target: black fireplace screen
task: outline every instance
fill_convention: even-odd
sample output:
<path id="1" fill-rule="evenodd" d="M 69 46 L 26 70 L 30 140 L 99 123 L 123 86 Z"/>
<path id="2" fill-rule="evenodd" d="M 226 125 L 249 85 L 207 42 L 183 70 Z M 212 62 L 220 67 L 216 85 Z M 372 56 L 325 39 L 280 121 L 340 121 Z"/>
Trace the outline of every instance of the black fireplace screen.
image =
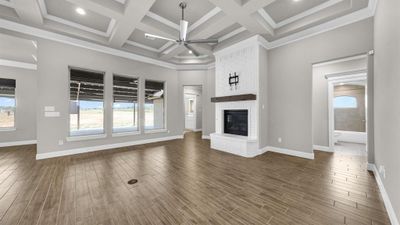
<path id="1" fill-rule="evenodd" d="M 224 133 L 231 134 L 246 136 L 248 136 L 248 110 L 224 110 Z"/>

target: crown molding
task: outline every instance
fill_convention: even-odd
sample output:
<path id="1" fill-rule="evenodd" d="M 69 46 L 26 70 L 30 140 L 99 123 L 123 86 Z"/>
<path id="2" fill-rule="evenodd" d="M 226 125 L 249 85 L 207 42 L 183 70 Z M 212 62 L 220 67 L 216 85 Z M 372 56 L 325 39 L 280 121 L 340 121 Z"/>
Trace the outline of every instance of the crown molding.
<path id="1" fill-rule="evenodd" d="M 251 43 L 256 43 L 269 50 L 293 43 L 311 37 L 345 26 L 354 23 L 370 18 L 374 16 L 376 10 L 377 0 L 370 0 L 368 7 L 330 21 L 321 24 L 299 32 L 276 40 L 271 42 L 267 41 L 263 36 L 257 35 L 253 36 L 214 52 L 214 55 L 219 55 L 232 49 L 236 49 L 242 47 Z"/>
<path id="2" fill-rule="evenodd" d="M 4 66 L 11 67 L 19 68 L 31 70 L 37 70 L 37 64 L 23 62 L 11 60 L 4 59 L 0 59 L 0 66 Z"/>

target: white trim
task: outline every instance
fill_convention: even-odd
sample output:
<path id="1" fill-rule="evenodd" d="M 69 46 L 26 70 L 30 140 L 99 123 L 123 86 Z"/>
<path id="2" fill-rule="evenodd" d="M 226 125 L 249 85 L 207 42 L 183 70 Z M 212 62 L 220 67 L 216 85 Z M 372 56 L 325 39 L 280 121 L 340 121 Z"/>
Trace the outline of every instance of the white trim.
<path id="1" fill-rule="evenodd" d="M 267 151 L 269 151 L 284 154 L 294 156 L 303 158 L 308 159 L 314 159 L 314 153 L 308 153 L 295 150 L 293 150 L 282 148 L 275 147 L 269 146 L 266 147 Z"/>
<path id="2" fill-rule="evenodd" d="M 242 27 L 239 28 L 229 33 L 224 35 L 218 39 L 218 42 L 221 42 L 234 36 L 242 32 L 246 31 L 246 28 Z"/>
<path id="3" fill-rule="evenodd" d="M 334 111 L 333 103 L 334 97 L 334 84 L 340 83 L 343 82 L 350 82 L 354 81 L 367 80 L 367 76 L 366 72 L 364 72 L 358 73 L 361 71 L 359 70 L 355 71 L 347 71 L 339 73 L 332 74 L 328 74 L 325 76 L 328 80 L 328 132 L 329 138 L 328 136 L 329 148 L 334 149 Z M 353 75 L 349 75 L 353 73 L 357 73 Z M 350 58 L 348 58 L 348 60 L 353 60 Z"/>
<path id="4" fill-rule="evenodd" d="M 223 11 L 218 7 L 216 7 L 210 11 L 198 20 L 195 22 L 188 28 L 188 32 L 190 32 L 194 30 L 201 25 L 216 15 L 220 12 Z"/>
<path id="5" fill-rule="evenodd" d="M 334 152 L 334 150 L 328 146 L 313 145 L 313 149 L 315 150 L 327 152 Z"/>
<path id="6" fill-rule="evenodd" d="M 56 22 L 72 27 L 89 32 L 97 35 L 105 37 L 110 37 L 108 36 L 110 35 L 105 32 L 89 27 L 83 25 L 70 21 L 58 17 L 51 15 L 47 14 L 43 16 L 46 19 Z"/>
<path id="7" fill-rule="evenodd" d="M 160 52 L 160 50 L 146 45 L 133 41 L 129 40 L 127 40 L 126 43 L 127 44 L 137 47 L 147 50 L 154 52 L 158 52 L 156 53 Z"/>
<path id="8" fill-rule="evenodd" d="M 161 48 L 160 46 L 159 52 L 162 52 L 167 48 L 174 44 L 174 42 L 167 41 L 169 42 L 165 43 Z"/>
<path id="9" fill-rule="evenodd" d="M 3 127 L 5 128 L 0 128 L 0 132 L 9 132 L 16 131 L 16 127 Z"/>
<path id="10" fill-rule="evenodd" d="M 166 141 L 177 139 L 183 139 L 183 135 L 175 135 L 177 136 L 172 136 L 157 138 L 140 140 L 127 142 L 111 144 L 106 145 L 102 145 L 87 147 L 58 151 L 46 153 L 40 153 L 36 155 L 36 160 L 51 158 L 65 156 L 78 154 L 105 150 L 118 148 L 130 146 L 139 145 L 157 142 Z"/>
<path id="11" fill-rule="evenodd" d="M 330 0 L 328 1 L 323 3 L 305 11 L 296 15 L 286 19 L 282 21 L 277 23 L 275 28 L 279 28 L 294 22 L 297 20 L 301 19 L 316 13 L 330 7 L 343 1 L 345 0 Z"/>
<path id="12" fill-rule="evenodd" d="M 262 8 L 257 11 L 260 16 L 269 24 L 270 24 L 271 27 L 275 29 L 277 26 L 277 24 L 275 22 L 265 10 L 266 9 Z"/>
<path id="13" fill-rule="evenodd" d="M 107 137 L 107 135 L 105 134 L 99 134 L 97 135 L 88 135 L 76 136 L 72 136 L 66 137 L 66 140 L 69 142 L 81 141 L 88 140 L 103 139 Z"/>
<path id="14" fill-rule="evenodd" d="M 162 133 L 170 132 L 166 129 L 157 129 L 147 130 L 145 129 L 144 133 L 147 134 Z"/>
<path id="15" fill-rule="evenodd" d="M 37 144 L 37 141 L 35 140 L 25 140 L 27 141 L 22 141 L 6 142 L 2 142 L 0 143 L 0 147 L 6 147 L 15 146 L 28 145 Z"/>
<path id="16" fill-rule="evenodd" d="M 374 12 L 368 8 L 363 9 L 359 10 L 347 15 L 338 18 L 324 23 L 304 30 L 282 38 L 269 43 L 268 49 L 272 49 L 283 46 L 289 44 L 311 37 L 333 30 L 342 27 L 374 16 Z"/>
<path id="17" fill-rule="evenodd" d="M 39 7 L 42 13 L 42 16 L 46 19 L 63 24 L 72 27 L 82 30 L 101 36 L 106 37 L 110 37 L 112 31 L 116 23 L 115 19 L 110 19 L 110 21 L 106 32 L 102 31 L 86 26 L 82 25 L 78 23 L 67 20 L 53 15 L 48 14 L 47 8 L 45 4 L 44 0 L 38 0 Z"/>
<path id="18" fill-rule="evenodd" d="M 390 220 L 392 225 L 399 225 L 399 221 L 398 220 L 394 209 L 391 202 L 388 194 L 385 188 L 380 175 L 377 168 L 375 164 L 369 163 L 368 166 L 368 170 L 372 171 L 373 172 L 378 185 L 379 189 L 381 193 L 382 198 Z"/>
<path id="19" fill-rule="evenodd" d="M 10 60 L 4 59 L 0 59 L 0 66 L 14 67 L 19 68 L 33 70 L 37 70 L 37 65 L 32 63 L 28 63 L 17 61 Z"/>
<path id="20" fill-rule="evenodd" d="M 210 136 L 208 135 L 202 135 L 202 139 L 210 140 Z"/>
<path id="21" fill-rule="evenodd" d="M 341 58 L 333 60 L 326 61 L 315 63 L 311 66 L 316 67 L 317 67 L 329 65 L 347 61 L 360 59 L 367 58 L 366 54 L 359 54 L 361 55 L 356 55 L 354 56 Z"/>
<path id="22" fill-rule="evenodd" d="M 15 8 L 14 4 L 12 2 L 4 0 L 0 0 L 0 5 L 1 5 L 11 8 Z"/>
<path id="23" fill-rule="evenodd" d="M 180 26 L 177 24 L 165 18 L 154 13 L 150 11 L 149 10 L 146 14 L 146 16 L 147 16 L 161 23 L 170 27 L 179 31 L 180 30 Z"/>
<path id="24" fill-rule="evenodd" d="M 207 56 L 209 55 L 205 55 L 193 56 L 195 55 L 191 56 L 190 55 L 182 56 L 177 55 L 175 56 L 174 57 L 174 58 L 181 59 L 201 59 L 209 57 Z"/>
<path id="25" fill-rule="evenodd" d="M 33 27 L 10 21 L 4 19 L 0 19 L 0 27 L 9 30 L 46 39 L 83 48 L 99 52 L 133 60 L 152 64 L 171 69 L 176 69 L 177 65 L 163 61 L 155 59 L 124 51 L 101 45 L 87 41 L 78 39 L 52 32 Z"/>
<path id="26" fill-rule="evenodd" d="M 139 135 L 142 133 L 139 131 L 131 131 L 129 132 L 116 132 L 112 133 L 112 137 L 119 137 L 130 136 Z"/>

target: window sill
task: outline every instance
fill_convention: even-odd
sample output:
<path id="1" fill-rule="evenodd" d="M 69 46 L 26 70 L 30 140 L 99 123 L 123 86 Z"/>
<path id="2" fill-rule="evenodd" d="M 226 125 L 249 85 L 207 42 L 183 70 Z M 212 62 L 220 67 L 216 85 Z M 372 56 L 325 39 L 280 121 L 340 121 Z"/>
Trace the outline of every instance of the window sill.
<path id="1" fill-rule="evenodd" d="M 145 134 L 162 133 L 165 133 L 169 131 L 166 129 L 156 129 L 154 130 L 145 130 Z"/>
<path id="2" fill-rule="evenodd" d="M 77 136 L 70 136 L 65 139 L 69 142 L 80 141 L 89 140 L 102 139 L 107 137 L 107 135 L 105 134 L 99 134 L 95 135 L 91 135 Z"/>
<path id="3" fill-rule="evenodd" d="M 140 131 L 132 131 L 130 132 L 117 132 L 112 134 L 112 137 L 121 137 L 128 136 L 139 135 L 140 133 Z"/>
<path id="4" fill-rule="evenodd" d="M 0 132 L 9 132 L 16 131 L 16 128 L 0 128 Z"/>

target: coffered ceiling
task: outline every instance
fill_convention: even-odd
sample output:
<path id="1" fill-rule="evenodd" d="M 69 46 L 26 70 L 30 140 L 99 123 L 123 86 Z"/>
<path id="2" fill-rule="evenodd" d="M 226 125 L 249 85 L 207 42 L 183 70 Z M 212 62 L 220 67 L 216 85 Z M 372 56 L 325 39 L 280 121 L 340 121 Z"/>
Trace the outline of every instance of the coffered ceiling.
<path id="1" fill-rule="evenodd" d="M 189 38 L 194 39 L 214 38 L 220 40 L 218 45 L 200 44 L 194 45 L 194 48 L 200 52 L 200 56 L 196 57 L 189 53 L 187 49 L 172 42 L 161 40 L 149 40 L 144 37 L 145 32 L 177 40 L 179 33 L 179 21 L 182 15 L 178 6 L 181 0 L 0 0 L 0 19 L 12 21 L 106 46 L 147 57 L 176 64 L 205 64 L 214 61 L 213 50 L 256 34 L 263 36 L 269 43 L 278 43 L 295 35 L 299 36 L 307 31 L 308 36 L 312 32 L 319 32 L 318 28 L 313 31 L 312 29 L 323 26 L 341 18 L 350 18 L 357 17 L 364 10 L 368 10 L 376 4 L 376 0 L 185 0 L 188 4 L 185 14 L 185 18 L 189 23 Z"/>

